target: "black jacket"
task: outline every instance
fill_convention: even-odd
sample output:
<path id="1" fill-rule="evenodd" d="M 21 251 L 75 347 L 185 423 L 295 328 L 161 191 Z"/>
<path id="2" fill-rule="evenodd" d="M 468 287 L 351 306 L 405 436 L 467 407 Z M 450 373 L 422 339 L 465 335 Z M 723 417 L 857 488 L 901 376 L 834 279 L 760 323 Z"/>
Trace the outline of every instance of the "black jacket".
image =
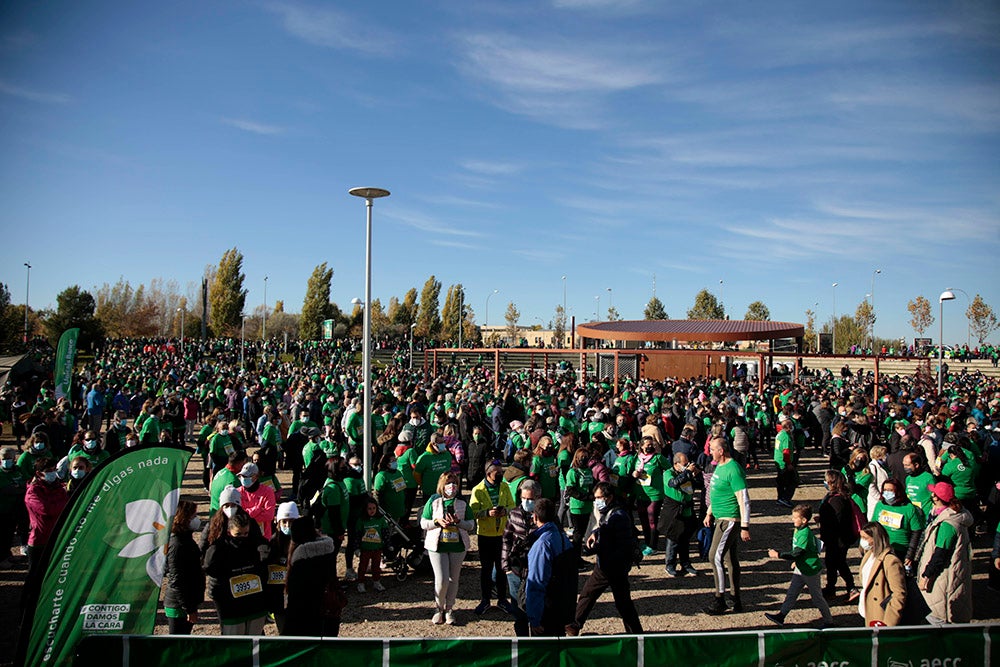
<path id="1" fill-rule="evenodd" d="M 227 534 L 208 547 L 205 554 L 204 569 L 209 578 L 208 583 L 210 597 L 215 603 L 223 625 L 227 620 L 263 616 L 266 612 L 266 598 L 264 588 L 266 584 L 267 569 L 261 561 L 257 541 L 250 537 L 239 540 Z"/>
<path id="2" fill-rule="evenodd" d="M 167 550 L 164 577 L 164 607 L 181 609 L 188 614 L 195 612 L 204 599 L 205 587 L 205 577 L 201 565 L 201 553 L 190 531 L 185 530 L 171 534 Z"/>
<path id="3" fill-rule="evenodd" d="M 599 526 L 594 532 L 597 543 L 595 549 L 599 566 L 605 572 L 609 574 L 625 574 L 631 568 L 635 539 L 635 530 L 626 511 L 620 507 L 616 505 L 603 515 Z"/>
<path id="4" fill-rule="evenodd" d="M 340 609 L 327 609 L 328 588 L 337 587 L 335 545 L 330 537 L 322 536 L 313 541 L 298 545 L 289 562 L 287 577 L 287 603 L 284 635 L 293 636 L 322 636 L 326 616 L 340 617 Z"/>
<path id="5" fill-rule="evenodd" d="M 853 532 L 853 510 L 850 504 L 854 501 L 847 496 L 827 494 L 819 509 L 819 515 L 820 537 L 826 545 L 838 545 L 843 551 L 853 544 L 856 539 Z"/>

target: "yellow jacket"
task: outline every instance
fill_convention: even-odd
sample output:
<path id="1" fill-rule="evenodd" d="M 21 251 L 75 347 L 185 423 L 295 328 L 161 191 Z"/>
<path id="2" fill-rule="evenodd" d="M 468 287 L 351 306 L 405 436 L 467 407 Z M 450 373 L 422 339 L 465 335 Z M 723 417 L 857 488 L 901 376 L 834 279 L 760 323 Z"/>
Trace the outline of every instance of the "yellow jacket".
<path id="1" fill-rule="evenodd" d="M 477 534 L 481 536 L 498 537 L 503 535 L 507 521 L 507 516 L 489 516 L 488 512 L 495 507 L 505 508 L 508 512 L 516 506 L 507 481 L 500 479 L 498 501 L 495 505 L 491 498 L 484 479 L 472 489 L 469 506 L 477 521 Z"/>

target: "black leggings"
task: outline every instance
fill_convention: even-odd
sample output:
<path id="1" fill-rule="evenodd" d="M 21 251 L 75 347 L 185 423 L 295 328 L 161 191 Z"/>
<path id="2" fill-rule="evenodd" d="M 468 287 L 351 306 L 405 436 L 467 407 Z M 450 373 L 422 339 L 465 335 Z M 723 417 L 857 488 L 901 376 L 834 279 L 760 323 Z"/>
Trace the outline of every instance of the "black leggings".
<path id="1" fill-rule="evenodd" d="M 837 543 L 826 544 L 826 554 L 825 559 L 827 582 L 826 588 L 830 591 L 834 590 L 837 582 L 838 576 L 843 579 L 849 591 L 855 587 L 855 579 L 847 561 L 848 549 L 840 547 Z"/>
<path id="2" fill-rule="evenodd" d="M 590 518 L 590 514 L 577 514 L 570 512 L 569 517 L 573 528 L 572 545 L 578 557 L 582 557 L 582 545 L 584 541 L 586 531 Z"/>
<path id="3" fill-rule="evenodd" d="M 481 600 L 488 601 L 492 598 L 491 593 L 494 583 L 494 570 L 496 574 L 495 584 L 497 589 L 498 601 L 507 599 L 507 580 L 501 565 L 502 536 L 487 536 L 479 535 L 478 540 L 478 545 L 481 568 L 480 576 L 481 584 Z"/>

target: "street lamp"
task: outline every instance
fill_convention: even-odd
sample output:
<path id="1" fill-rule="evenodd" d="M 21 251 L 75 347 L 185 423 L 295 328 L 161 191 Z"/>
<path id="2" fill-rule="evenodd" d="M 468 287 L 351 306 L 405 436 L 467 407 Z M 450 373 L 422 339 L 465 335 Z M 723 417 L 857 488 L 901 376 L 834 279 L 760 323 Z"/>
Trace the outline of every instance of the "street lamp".
<path id="1" fill-rule="evenodd" d="M 875 283 L 875 279 L 876 275 L 881 274 L 882 270 L 877 268 L 872 275 L 871 300 L 870 302 L 872 319 L 871 326 L 871 345 L 874 350 L 876 345 L 875 340 L 875 310 L 874 299 L 875 289 L 874 291 Z"/>
<path id="2" fill-rule="evenodd" d="M 364 447 L 363 456 L 363 465 L 365 488 L 371 488 L 372 449 L 371 416 L 372 404 L 371 373 L 371 241 L 372 231 L 372 204 L 374 199 L 389 196 L 390 192 L 386 189 L 367 187 L 359 187 L 348 190 L 350 195 L 365 199 L 366 205 L 366 263 L 364 323 L 363 330 L 363 367 L 362 372 L 364 385 L 363 402 L 364 419 L 363 440 Z"/>
<path id="3" fill-rule="evenodd" d="M 464 289 L 459 285 L 459 298 L 458 321 L 458 349 L 462 348 L 463 329 L 464 311 Z"/>
<path id="4" fill-rule="evenodd" d="M 724 295 L 724 280 L 720 278 L 719 282 L 720 286 L 720 307 L 722 308 L 723 316 L 723 320 L 725 316 Z"/>
<path id="5" fill-rule="evenodd" d="M 24 343 L 27 344 L 29 339 L 28 334 L 29 293 L 30 281 L 30 271 L 31 267 L 30 263 L 26 262 L 23 264 L 26 268 L 26 289 L 25 308 L 24 331 Z"/>
<path id="6" fill-rule="evenodd" d="M 836 355 L 836 328 L 837 322 L 836 299 L 836 289 L 838 282 L 832 283 L 833 293 L 833 316 L 832 339 L 832 354 Z"/>
<path id="7" fill-rule="evenodd" d="M 181 318 L 180 341 L 180 351 L 183 356 L 184 350 L 184 324 L 185 314 L 186 308 L 178 308 L 177 311 L 181 313 Z"/>
<path id="8" fill-rule="evenodd" d="M 413 365 L 414 343 L 414 330 L 418 324 L 414 322 L 410 326 L 410 339 L 409 370 L 412 371 Z"/>
<path id="9" fill-rule="evenodd" d="M 494 289 L 486 298 L 485 319 L 485 326 L 487 327 L 489 326 L 488 317 L 489 299 L 500 291 L 498 289 Z"/>
<path id="10" fill-rule="evenodd" d="M 264 341 L 266 338 L 266 330 L 267 308 L 267 288 L 268 276 L 265 274 L 264 281 L 263 308 L 262 329 L 261 337 Z"/>
<path id="11" fill-rule="evenodd" d="M 939 354 L 938 377 L 938 396 L 941 396 L 943 389 L 943 302 L 956 299 L 955 294 L 950 290 L 945 290 L 939 297 Z"/>
<path id="12" fill-rule="evenodd" d="M 567 303 L 567 282 L 566 284 L 567 276 L 562 274 L 561 279 L 563 283 L 563 314 L 565 318 L 566 313 Z"/>
<path id="13" fill-rule="evenodd" d="M 960 288 L 949 287 L 947 290 L 960 292 L 964 295 L 967 301 L 967 306 L 971 309 L 971 300 L 968 293 L 964 290 Z M 971 347 L 971 322 L 969 322 L 968 311 L 967 309 L 966 313 L 967 321 L 967 347 Z"/>
<path id="14" fill-rule="evenodd" d="M 240 357 L 240 361 L 241 373 L 244 369 L 245 351 L 245 333 L 246 315 L 242 313 L 241 314 L 242 323 L 241 328 L 241 340 Z"/>
<path id="15" fill-rule="evenodd" d="M 595 312 L 595 320 L 598 321 L 600 320 L 599 311 L 600 313 L 600 295 L 597 295 L 594 297 L 596 301 Z"/>

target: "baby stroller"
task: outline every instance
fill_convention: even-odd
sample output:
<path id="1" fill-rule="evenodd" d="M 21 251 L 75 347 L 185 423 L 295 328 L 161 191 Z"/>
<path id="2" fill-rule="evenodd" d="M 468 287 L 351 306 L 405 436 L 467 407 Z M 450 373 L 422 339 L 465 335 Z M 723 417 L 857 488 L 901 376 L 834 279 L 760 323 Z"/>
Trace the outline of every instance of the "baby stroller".
<path id="1" fill-rule="evenodd" d="M 415 570 L 425 562 L 425 553 L 420 529 L 409 526 L 401 526 L 379 505 L 377 509 L 386 522 L 388 530 L 383 546 L 383 566 L 392 570 L 395 574 L 397 580 L 401 582 L 406 580 L 410 569 Z"/>

